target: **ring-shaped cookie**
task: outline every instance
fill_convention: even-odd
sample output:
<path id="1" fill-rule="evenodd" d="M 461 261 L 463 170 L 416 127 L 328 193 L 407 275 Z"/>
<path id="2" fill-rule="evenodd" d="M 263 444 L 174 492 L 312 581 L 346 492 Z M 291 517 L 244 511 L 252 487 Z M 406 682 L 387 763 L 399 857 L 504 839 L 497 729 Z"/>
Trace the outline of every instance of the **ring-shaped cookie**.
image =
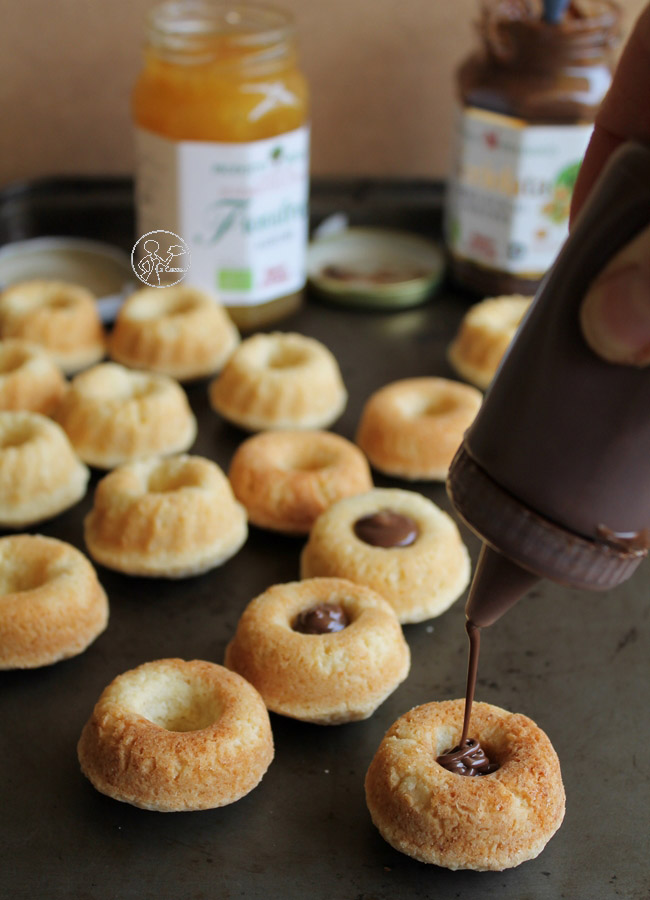
<path id="1" fill-rule="evenodd" d="M 355 440 L 367 456 L 375 469 L 398 478 L 410 480 L 445 480 L 454 454 L 462 442 L 463 434 L 472 422 L 482 402 L 482 393 L 468 385 L 438 377 L 423 377 L 400 380 L 387 385 L 375 392 L 364 405 Z"/>
<path id="2" fill-rule="evenodd" d="M 273 758 L 273 742 L 268 713 L 258 692 L 239 675 L 213 663 L 198 660 L 164 659 L 143 664 L 116 677 L 104 690 L 82 732 L 78 745 L 78 756 L 82 771 L 97 790 L 115 799 L 142 808 L 164 812 L 210 809 L 233 803 L 251 791 L 261 780 Z"/>
<path id="3" fill-rule="evenodd" d="M 342 414 L 347 401 L 347 395 L 336 360 L 328 348 L 318 341 L 300 334 L 275 332 L 256 334 L 243 341 L 232 355 L 220 375 L 209 386 L 210 401 L 215 411 L 234 424 L 248 431 L 306 429 L 327 428 Z"/>
<path id="4" fill-rule="evenodd" d="M 85 465 L 79 460 L 62 428 L 50 419 L 38 413 L 23 411 L 0 411 L 0 526 L 10 528 L 22 528 L 51 518 L 77 503 L 85 494 L 90 473 Z"/>
<path id="5" fill-rule="evenodd" d="M 329 432 L 317 431 L 262 432 L 249 438 L 240 445 L 232 459 L 229 471 L 229 477 L 236 497 L 247 508 L 249 520 L 256 526 L 288 534 L 302 535 L 308 533 L 316 518 L 333 503 L 342 498 L 370 490 L 373 485 L 369 467 L 365 457 L 356 446 L 344 438 Z"/>
<path id="6" fill-rule="evenodd" d="M 366 585 L 376 591 L 390 603 L 401 623 L 414 623 L 440 615 L 460 596 L 469 582 L 470 564 L 468 552 L 451 517 L 422 495 L 406 490 L 376 488 L 366 493 L 343 499 L 329 507 L 315 522 L 301 556 L 301 577 L 339 577 Z M 355 534 L 355 524 L 359 519 L 388 510 L 415 522 L 418 532 L 416 540 L 408 546 L 385 547 L 368 544 Z"/>
<path id="7" fill-rule="evenodd" d="M 548 737 L 531 719 L 485 703 L 473 703 L 470 731 L 499 769 L 485 776 L 464 776 L 444 769 L 435 759 L 458 743 L 462 731 L 464 699 L 420 705 L 399 718 L 387 732 L 369 767 L 365 783 L 367 804 L 373 821 L 386 841 L 398 850 L 418 860 L 451 869 L 504 870 L 536 857 L 563 822 L 565 797 L 558 758 Z"/>
<path id="8" fill-rule="evenodd" d="M 459 375 L 482 390 L 486 390 L 491 382 L 503 357 L 532 301 L 532 297 L 520 295 L 507 295 L 498 297 L 488 298 L 472 306 L 463 317 L 458 331 L 448 349 L 449 362 Z"/>
<path id="9" fill-rule="evenodd" d="M 41 346 L 49 356 L 67 375 L 98 362 L 105 354 L 105 336 L 94 297 L 88 290 L 78 285 L 60 281 L 34 280 L 11 285 L 0 294 L 0 335 L 4 338 L 21 338 Z"/>
<path id="10" fill-rule="evenodd" d="M 65 430 L 78 455 L 89 465 L 102 469 L 110 469 L 134 460 L 157 455 L 169 455 L 187 450 L 196 438 L 197 424 L 184 391 L 174 379 L 155 373 L 133 371 L 115 363 L 102 363 L 76 376 L 56 411 L 56 419 Z"/>
<path id="11" fill-rule="evenodd" d="M 215 462 L 196 456 L 182 455 L 168 458 L 149 458 L 117 468 L 100 480 L 95 491 L 93 507 L 84 522 L 84 534 L 89 553 L 97 563 L 128 574 L 158 577 L 179 578 L 202 573 L 223 563 L 238 551 L 247 538 L 247 520 L 245 508 L 235 500 L 228 479 Z"/>
<path id="12" fill-rule="evenodd" d="M 179 285 L 163 289 L 145 288 L 132 294 L 121 307 L 109 340 L 109 353 L 112 359 L 129 367 L 144 369 L 168 375 L 182 381 L 199 378 L 219 372 L 239 342 L 239 333 L 226 312 L 211 295 L 194 287 Z"/>
<path id="13" fill-rule="evenodd" d="M 105 630 L 108 620 L 108 601 L 91 564 L 76 548 L 62 541 L 38 535 L 16 535 L 0 538 L 0 669 L 23 669 L 40 667 L 80 654 Z"/>
<path id="14" fill-rule="evenodd" d="M 272 586 L 248 605 L 241 617 L 235 634 L 226 650 L 225 665 L 241 674 L 258 689 L 269 709 L 280 714 L 316 724 L 338 724 L 367 718 L 406 677 L 410 667 L 410 652 L 394 613 L 386 601 L 372 590 L 341 579 L 319 578 Z M 297 616 L 324 604 L 333 604 L 342 608 L 350 623 L 341 631 L 319 634 L 299 632 L 293 628 Z"/>
<path id="15" fill-rule="evenodd" d="M 8 338 L 0 342 L 0 410 L 24 410 L 50 415 L 59 403 L 67 387 L 66 381 L 60 369 L 38 345 L 20 339 Z"/>

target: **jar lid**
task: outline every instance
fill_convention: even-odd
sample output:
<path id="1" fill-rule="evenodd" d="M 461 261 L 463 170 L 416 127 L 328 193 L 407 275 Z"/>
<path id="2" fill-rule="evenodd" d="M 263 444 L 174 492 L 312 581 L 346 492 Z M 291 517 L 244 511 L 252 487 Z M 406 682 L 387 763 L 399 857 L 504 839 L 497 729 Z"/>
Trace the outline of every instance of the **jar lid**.
<path id="1" fill-rule="evenodd" d="M 308 248 L 307 269 L 309 282 L 316 291 L 328 299 L 341 304 L 381 309 L 395 309 L 413 307 L 427 300 L 441 281 L 444 270 L 444 258 L 441 248 L 434 242 L 409 232 L 378 228 L 352 227 L 312 242 Z"/>
<path id="2" fill-rule="evenodd" d="M 112 245 L 81 238 L 59 237 L 42 237 L 7 244 L 0 251 L 0 290 L 18 282 L 36 279 L 48 279 L 65 281 L 83 286 L 97 298 L 100 316 L 104 322 L 112 321 L 127 294 L 133 290 L 134 277 L 129 258 L 126 254 Z"/>

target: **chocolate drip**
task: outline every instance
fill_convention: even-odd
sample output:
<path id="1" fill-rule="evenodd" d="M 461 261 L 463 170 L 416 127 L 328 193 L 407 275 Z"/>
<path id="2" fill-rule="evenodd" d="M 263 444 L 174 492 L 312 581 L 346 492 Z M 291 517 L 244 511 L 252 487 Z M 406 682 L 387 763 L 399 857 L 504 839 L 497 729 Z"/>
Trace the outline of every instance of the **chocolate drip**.
<path id="1" fill-rule="evenodd" d="M 354 522 L 354 533 L 361 540 L 370 545 L 386 548 L 397 547 L 405 547 L 414 543 L 420 533 L 417 524 L 412 518 L 389 509 L 383 509 L 363 517 Z"/>
<path id="2" fill-rule="evenodd" d="M 447 770 L 463 776 L 477 776 L 489 774 L 495 771 L 499 768 L 498 764 L 491 762 L 477 740 L 470 738 L 437 758 L 437 762 Z"/>
<path id="3" fill-rule="evenodd" d="M 322 603 L 302 612 L 297 616 L 292 626 L 293 630 L 306 634 L 324 634 L 342 631 L 349 625 L 349 618 L 341 605 L 336 603 Z"/>
<path id="4" fill-rule="evenodd" d="M 466 629 L 469 641 L 469 655 L 464 714 L 463 727 L 461 739 L 458 745 L 437 757 L 437 762 L 447 770 L 465 776 L 486 775 L 497 770 L 499 765 L 491 762 L 477 740 L 468 737 L 477 676 L 480 647 L 480 628 L 469 619 L 466 623 Z"/>

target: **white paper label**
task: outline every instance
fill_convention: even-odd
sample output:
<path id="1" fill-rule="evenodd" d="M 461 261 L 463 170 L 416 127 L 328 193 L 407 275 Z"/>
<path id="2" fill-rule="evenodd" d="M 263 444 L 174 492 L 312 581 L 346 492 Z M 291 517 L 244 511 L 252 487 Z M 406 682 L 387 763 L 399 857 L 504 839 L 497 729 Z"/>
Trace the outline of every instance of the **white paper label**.
<path id="1" fill-rule="evenodd" d="M 309 156 L 309 129 L 305 126 L 292 132 L 250 143 L 222 143 L 202 141 L 173 141 L 143 130 L 136 132 L 138 229 L 140 234 L 163 229 L 178 233 L 191 248 L 191 268 L 186 282 L 215 291 L 225 305 L 256 305 L 299 291 L 305 284 L 305 258 L 308 228 Z"/>
<path id="2" fill-rule="evenodd" d="M 447 200 L 445 229 L 447 243 L 453 255 L 490 269 L 503 271 L 526 277 L 539 277 L 550 267 L 567 236 L 570 200 L 578 171 L 592 131 L 592 125 L 545 126 L 530 125 L 522 120 L 469 107 L 459 114 L 456 157 Z"/>

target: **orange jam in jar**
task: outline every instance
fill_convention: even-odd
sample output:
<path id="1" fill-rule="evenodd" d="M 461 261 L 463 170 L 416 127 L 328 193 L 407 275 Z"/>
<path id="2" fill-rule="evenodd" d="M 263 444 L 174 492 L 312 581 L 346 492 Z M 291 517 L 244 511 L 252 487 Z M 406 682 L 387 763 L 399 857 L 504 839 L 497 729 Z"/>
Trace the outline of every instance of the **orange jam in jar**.
<path id="1" fill-rule="evenodd" d="M 215 291 L 241 329 L 249 329 L 268 324 L 298 309 L 305 280 L 305 257 L 308 229 L 309 156 L 308 88 L 298 67 L 294 25 L 288 14 L 270 7 L 205 0 L 180 0 L 156 6 L 150 14 L 144 68 L 134 88 L 133 111 L 136 128 L 136 196 L 138 236 L 157 231 L 173 232 L 189 245 L 191 259 L 185 282 Z"/>

